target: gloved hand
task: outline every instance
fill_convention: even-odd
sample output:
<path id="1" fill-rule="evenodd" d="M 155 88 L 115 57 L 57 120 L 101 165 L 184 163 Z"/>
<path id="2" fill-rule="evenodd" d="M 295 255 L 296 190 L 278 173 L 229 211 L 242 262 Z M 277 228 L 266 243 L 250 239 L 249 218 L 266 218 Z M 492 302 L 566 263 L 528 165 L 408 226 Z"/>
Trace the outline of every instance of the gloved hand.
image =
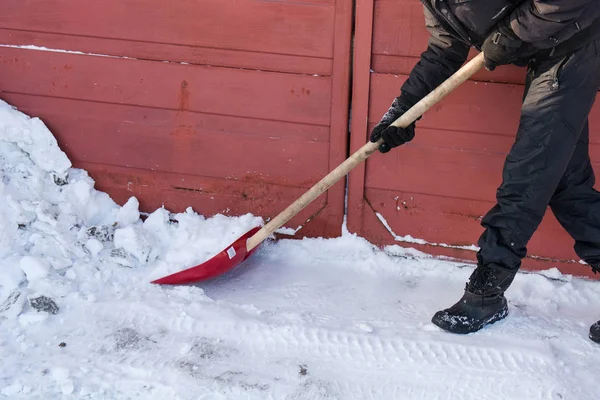
<path id="1" fill-rule="evenodd" d="M 492 71 L 498 66 L 510 64 L 516 61 L 521 56 L 524 45 L 523 41 L 515 34 L 508 23 L 504 22 L 499 24 L 496 30 L 489 35 L 485 40 L 482 47 L 485 61 L 484 65 L 487 70 Z"/>
<path id="2" fill-rule="evenodd" d="M 389 126 L 398 118 L 411 108 L 409 105 L 402 101 L 400 97 L 397 97 L 380 121 L 374 128 L 370 136 L 370 142 L 376 142 L 382 137 L 384 142 L 379 147 L 379 151 L 382 153 L 387 153 L 393 148 L 401 145 L 412 140 L 415 135 L 415 124 L 414 122 L 405 129 Z"/>

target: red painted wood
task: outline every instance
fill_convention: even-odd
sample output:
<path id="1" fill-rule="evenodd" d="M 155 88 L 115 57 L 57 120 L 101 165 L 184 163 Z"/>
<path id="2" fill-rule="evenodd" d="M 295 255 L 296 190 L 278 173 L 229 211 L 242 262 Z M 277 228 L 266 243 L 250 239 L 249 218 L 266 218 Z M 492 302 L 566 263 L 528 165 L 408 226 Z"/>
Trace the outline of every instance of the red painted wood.
<path id="1" fill-rule="evenodd" d="M 0 29 L 0 44 L 16 46 L 28 45 L 53 49 L 126 57 L 148 60 L 162 61 L 167 60 L 171 62 L 205 65 L 212 65 L 268 71 L 327 76 L 331 76 L 333 72 L 333 59 L 262 52 L 201 47 L 190 45 L 155 43 L 70 35 L 4 29 Z"/>
<path id="2" fill-rule="evenodd" d="M 466 82 L 458 88 L 446 98 L 424 114 L 423 118 L 417 122 L 420 127 L 427 127 L 434 128 L 443 125 L 444 129 L 455 131 L 477 132 L 503 135 L 513 137 L 518 124 L 523 87 L 519 86 L 476 82 Z M 401 76 L 373 74 L 370 96 L 371 100 L 369 114 L 369 122 L 374 125 L 386 111 L 407 77 Z"/>
<path id="3" fill-rule="evenodd" d="M 490 201 L 482 201 L 465 198 L 456 198 L 427 194 L 366 188 L 366 197 L 373 210 L 380 213 L 390 225 L 395 233 L 400 236 L 410 235 L 434 243 L 443 243 L 455 246 L 468 246 L 475 245 L 482 232 L 480 221 L 484 214 L 495 204 Z M 532 239 L 529 246 L 530 254 L 546 257 L 567 260 L 577 259 L 572 249 L 572 241 L 564 233 L 562 229 L 550 211 L 546 215 L 541 227 Z M 558 241 L 558 237 L 565 239 L 567 246 Z"/>
<path id="4" fill-rule="evenodd" d="M 332 46 L 334 35 L 335 0 L 289 1 L 225 0 L 181 0 L 175 1 L 153 0 L 109 0 L 97 1 L 63 0 L 28 1 L 16 0 L 3 0 L 0 27 L 10 29 L 132 41 L 194 46 L 219 49 L 242 50 L 267 53 L 299 55 L 311 57 L 332 58 Z"/>
<path id="5" fill-rule="evenodd" d="M 379 55 L 373 54 L 373 60 L 372 69 L 378 73 L 406 75 L 409 74 L 414 66 L 419 61 L 419 57 L 395 56 Z M 513 84 L 517 84 L 521 85 L 525 83 L 526 67 L 502 66 L 491 72 L 482 70 L 474 74 L 470 80 L 482 82 L 489 82 Z M 469 60 L 474 57 L 478 52 L 472 51 L 468 59 Z"/>
<path id="6" fill-rule="evenodd" d="M 427 46 L 428 34 L 424 23 L 423 4 L 418 0 L 374 0 L 373 47 L 372 54 L 382 54 L 401 55 L 418 57 Z"/>
<path id="7" fill-rule="evenodd" d="M 363 221 L 361 235 L 376 243 L 390 245 L 398 245 L 404 247 L 414 248 L 432 256 L 438 256 L 450 259 L 457 262 L 461 262 L 476 263 L 476 254 L 474 251 L 450 247 L 445 247 L 437 245 L 412 243 L 394 240 L 388 230 L 378 218 L 373 210 L 368 203 L 363 209 L 363 214 L 361 218 Z M 592 273 L 590 268 L 579 264 L 576 260 L 570 259 L 563 260 L 559 259 L 541 258 L 537 256 L 528 256 L 523 261 L 522 270 L 542 270 L 552 268 L 557 268 L 564 273 L 587 277 L 597 279 L 598 277 Z M 539 231 L 532 240 L 532 241 L 539 237 Z M 549 223 L 544 220 L 543 225 Z"/>
<path id="8" fill-rule="evenodd" d="M 242 215 L 250 212 L 268 219 L 273 217 L 286 208 L 291 202 L 304 193 L 305 189 L 248 181 L 243 181 L 204 177 L 177 173 L 167 173 L 83 162 L 76 162 L 75 167 L 86 169 L 95 181 L 97 189 L 107 192 L 118 204 L 123 204 L 132 196 L 136 196 L 140 201 L 140 208 L 150 212 L 163 206 L 172 212 L 180 212 L 189 207 L 204 215 L 210 216 L 218 213 L 228 215 Z M 300 232 L 304 235 L 315 230 L 332 236 L 334 229 L 328 224 L 327 209 L 327 196 L 322 196 L 309 205 L 296 217 L 285 226 L 296 228 L 305 225 Z M 314 218 L 307 226 L 306 220 Z M 313 224 L 317 227 L 311 231 Z"/>
<path id="9" fill-rule="evenodd" d="M 348 126 L 350 94 L 351 89 L 350 84 L 351 46 L 353 9 L 354 5 L 353 1 L 336 1 L 336 9 L 334 51 L 334 70 L 338 71 L 332 79 L 331 106 L 331 136 L 329 150 L 329 170 L 333 170 L 346 159 L 349 139 L 349 130 Z M 345 204 L 346 196 L 346 181 L 342 179 L 327 191 L 327 197 L 332 204 Z M 329 210 L 329 226 L 336 230 L 336 236 L 340 234 L 345 212 L 344 208 L 333 208 Z M 323 173 L 321 177 L 327 175 Z"/>
<path id="10" fill-rule="evenodd" d="M 373 61 L 372 68 L 375 72 L 393 74 L 408 74 L 417 62 L 422 52 L 426 49 L 429 35 L 424 23 L 423 4 L 418 0 L 375 0 L 375 8 L 373 42 Z M 494 82 L 511 83 L 524 83 L 524 69 L 512 66 L 499 68 L 492 72 L 483 70 L 475 74 L 471 80 Z M 477 51 L 471 50 L 471 58 L 475 55 Z"/>
<path id="11" fill-rule="evenodd" d="M 269 218 L 278 214 L 347 156 L 350 49 L 353 8 L 350 0 L 263 1 L 259 0 L 212 0 L 168 2 L 156 0 L 109 0 L 99 3 L 70 0 L 38 2 L 6 0 L 0 20 L 0 97 L 31 115 L 38 116 L 50 127 L 76 167 L 88 169 L 100 190 L 105 190 L 120 204 L 133 195 L 139 198 L 142 210 L 149 212 L 163 205 L 176 213 L 190 206 L 204 215 L 219 213 L 237 215 L 249 212 Z M 344 209 L 344 185 L 342 181 L 308 206 L 286 226 L 302 228 L 297 236 L 332 236 L 340 233 Z M 78 54 L 22 48 L 29 45 L 92 54 Z"/>
<path id="12" fill-rule="evenodd" d="M 330 112 L 331 78 L 209 67 L 58 53 L 19 49 L 5 48 L 0 55 L 3 81 L 2 90 L 8 92 L 34 94 L 44 96 L 179 110 L 313 124 L 327 126 L 330 122 Z"/>
<path id="13" fill-rule="evenodd" d="M 466 82 L 446 99 L 426 113 L 418 125 L 423 134 L 417 136 L 411 145 L 418 146 L 432 146 L 442 151 L 447 150 L 470 151 L 488 153 L 492 156 L 497 153 L 504 157 L 514 139 L 520 116 L 520 103 L 523 92 L 523 86 L 475 82 Z M 372 78 L 371 106 L 369 114 L 369 128 L 373 127 L 388 107 L 391 100 L 396 94 L 397 89 L 406 77 L 374 74 Z M 593 160 L 600 160 L 600 137 L 592 135 L 590 139 L 591 146 L 590 150 Z M 595 105 L 590 115 L 591 130 L 600 125 L 600 107 Z"/>
<path id="14" fill-rule="evenodd" d="M 354 153 L 360 149 L 368 139 L 366 133 L 368 120 L 369 104 L 370 69 L 371 61 L 373 21 L 373 0 L 357 0 L 356 4 L 354 58 L 354 75 L 352 92 L 353 96 L 351 122 L 350 153 Z M 364 224 L 362 220 L 364 205 L 364 188 L 366 163 L 361 163 L 348 174 L 347 225 L 348 231 L 359 232 Z"/>
<path id="15" fill-rule="evenodd" d="M 125 165 L 129 167 L 154 171 L 172 172 L 218 178 L 245 180 L 308 188 L 318 181 L 328 170 L 329 143 L 323 141 L 316 141 L 300 131 L 306 137 L 281 134 L 289 124 L 236 118 L 228 123 L 231 127 L 225 135 L 218 124 L 224 117 L 165 110 L 150 110 L 144 108 L 35 97 L 28 99 L 23 96 L 10 95 L 5 98 L 13 104 L 27 104 L 22 111 L 42 118 L 52 130 L 71 160 L 111 165 Z M 247 149 L 253 149 L 250 158 Z"/>

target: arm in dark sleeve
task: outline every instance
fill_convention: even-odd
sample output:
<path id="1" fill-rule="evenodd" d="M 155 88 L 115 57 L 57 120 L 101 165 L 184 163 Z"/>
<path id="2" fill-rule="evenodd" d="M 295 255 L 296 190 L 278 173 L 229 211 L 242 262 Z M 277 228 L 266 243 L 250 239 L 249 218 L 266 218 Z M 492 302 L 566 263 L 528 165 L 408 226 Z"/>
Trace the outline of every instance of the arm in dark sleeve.
<path id="1" fill-rule="evenodd" d="M 467 44 L 451 36 L 436 20 L 427 8 L 424 8 L 426 24 L 427 29 L 430 33 L 430 37 L 427 49 L 421 56 L 420 60 L 411 71 L 408 78 L 401 88 L 402 94 L 402 99 L 413 105 L 432 91 L 457 71 L 467 59 L 470 46 Z"/>
<path id="2" fill-rule="evenodd" d="M 521 40 L 531 43 L 539 42 L 547 39 L 561 30 L 567 25 L 577 23 L 588 11 L 596 9 L 600 7 L 600 0 L 527 0 L 514 10 L 510 19 L 511 27 L 515 33 Z"/>

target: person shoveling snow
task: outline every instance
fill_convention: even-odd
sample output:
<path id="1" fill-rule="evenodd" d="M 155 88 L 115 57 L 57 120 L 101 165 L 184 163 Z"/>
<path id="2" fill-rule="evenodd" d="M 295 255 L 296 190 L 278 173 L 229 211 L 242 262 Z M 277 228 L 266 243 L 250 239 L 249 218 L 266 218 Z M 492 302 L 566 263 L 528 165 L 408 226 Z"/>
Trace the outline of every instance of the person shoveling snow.
<path id="1" fill-rule="evenodd" d="M 136 198 L 131 198 L 122 208 L 96 189 L 87 172 L 74 168 L 42 121 L 26 116 L 0 101 L 0 286 L 0 399 L 58 399 L 67 396 L 84 399 L 299 399 L 310 400 L 333 399 L 596 399 L 600 364 L 600 349 L 588 340 L 586 321 L 595 317 L 600 306 L 600 284 L 563 275 L 556 270 L 521 275 L 511 288 L 513 316 L 488 332 L 466 339 L 439 331 L 427 318 L 439 302 L 451 300 L 448 288 L 457 287 L 474 270 L 468 265 L 435 259 L 414 250 L 391 246 L 381 250 L 363 239 L 347 233 L 336 239 L 283 240 L 266 244 L 240 268 L 197 286 L 166 286 L 149 284 L 151 279 L 207 259 L 238 235 L 264 222 L 253 215 L 205 218 L 190 209 L 178 214 L 158 208 L 142 222 Z"/>
<path id="2" fill-rule="evenodd" d="M 475 332 L 487 325 L 506 318 L 509 308 L 504 294 L 512 283 L 527 252 L 527 244 L 539 226 L 548 206 L 575 241 L 575 251 L 594 273 L 600 272 L 600 194 L 594 188 L 595 178 L 589 155 L 589 130 L 588 117 L 600 85 L 600 8 L 597 0 L 582 0 L 557 4 L 547 0 L 525 1 L 458 2 L 449 4 L 439 1 L 423 0 L 423 6 L 430 35 L 429 44 L 385 114 L 371 132 L 370 141 L 353 154 L 262 228 L 250 230 L 205 263 L 156 279 L 153 283 L 164 284 L 192 283 L 217 276 L 243 263 L 262 241 L 378 149 L 385 153 L 412 140 L 415 135 L 416 122 L 420 116 L 484 66 L 492 72 L 498 66 L 511 64 L 528 66 L 521 118 L 515 142 L 506 159 L 503 172 L 503 181 L 497 192 L 497 203 L 482 220 L 484 231 L 479 240 L 478 266 L 469 278 L 462 296 L 453 306 L 435 313 L 431 321 L 446 331 L 462 334 Z M 589 328 L 589 337 L 600 344 L 600 320 Z M 465 65 L 471 46 L 483 51 Z"/>
<path id="3" fill-rule="evenodd" d="M 471 46 L 483 51 L 486 69 L 492 71 L 498 66 L 512 64 L 528 67 L 521 117 L 515 142 L 506 159 L 503 172 L 503 181 L 497 192 L 497 203 L 481 221 L 485 230 L 479 239 L 478 266 L 468 281 L 462 298 L 451 307 L 435 313 L 431 321 L 441 328 L 454 333 L 471 333 L 508 316 L 508 305 L 504 293 L 512 283 L 526 253 L 526 246 L 541 222 L 548 206 L 575 241 L 575 251 L 595 272 L 600 272 L 600 194 L 594 188 L 595 178 L 589 155 L 589 131 L 588 116 L 600 87 L 600 0 L 577 0 L 558 2 L 550 0 L 520 1 L 494 0 L 482 2 L 457 1 L 451 2 L 424 0 L 423 4 L 430 36 L 429 44 L 386 113 L 372 131 L 370 139 L 374 142 L 384 139 L 379 149 L 383 153 L 412 140 L 415 135 L 415 122 L 404 129 L 389 125 L 457 71 L 466 60 Z M 600 321 L 590 327 L 590 339 L 600 343 Z"/>

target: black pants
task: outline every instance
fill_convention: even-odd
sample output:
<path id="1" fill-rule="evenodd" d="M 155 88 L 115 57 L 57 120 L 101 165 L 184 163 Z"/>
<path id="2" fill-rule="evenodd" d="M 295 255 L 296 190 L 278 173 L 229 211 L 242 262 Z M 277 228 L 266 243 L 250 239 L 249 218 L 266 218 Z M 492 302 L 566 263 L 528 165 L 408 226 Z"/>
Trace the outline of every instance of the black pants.
<path id="1" fill-rule="evenodd" d="M 519 128 L 515 142 L 505 162 L 503 173 L 503 181 L 497 192 L 497 203 L 483 219 L 482 224 L 485 230 L 479 241 L 478 261 L 483 265 L 494 263 L 510 269 L 517 269 L 526 255 L 526 246 L 541 222 L 544 215 L 549 206 L 563 227 L 575 241 L 575 251 L 581 259 L 592 265 L 600 265 L 600 193 L 593 189 L 595 178 L 589 155 L 589 133 L 588 116 L 600 86 L 600 41 L 594 41 L 567 56 L 532 61 L 529 65 Z"/>

